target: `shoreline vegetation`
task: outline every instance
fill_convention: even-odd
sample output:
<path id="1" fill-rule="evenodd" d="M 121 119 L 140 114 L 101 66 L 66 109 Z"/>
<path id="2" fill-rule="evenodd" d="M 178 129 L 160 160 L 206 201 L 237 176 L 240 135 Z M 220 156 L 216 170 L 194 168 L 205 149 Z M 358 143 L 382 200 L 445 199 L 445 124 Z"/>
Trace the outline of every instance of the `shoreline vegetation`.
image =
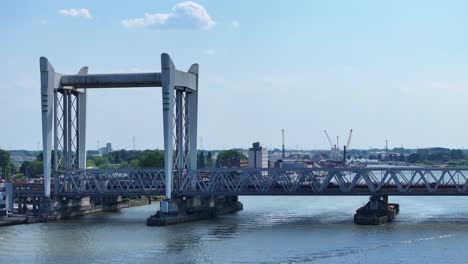
<path id="1" fill-rule="evenodd" d="M 368 150 L 349 150 L 346 157 L 349 163 L 358 163 L 362 161 L 395 162 L 402 162 L 409 165 L 428 166 L 440 165 L 447 166 L 468 166 L 468 150 L 440 148 L 422 149 L 413 150 L 401 148 L 395 148 L 391 150 L 372 149 Z M 107 169 L 127 169 L 150 168 L 164 168 L 164 152 L 161 150 L 118 150 L 101 155 L 88 155 L 87 160 L 88 168 Z M 9 151 L 0 150 L 0 179 L 18 181 L 28 180 L 42 177 L 43 169 L 42 153 L 38 152 L 36 159 L 31 161 L 24 161 L 18 166 L 13 163 Z M 232 163 L 231 160 L 235 159 L 246 160 L 245 151 L 241 149 L 218 150 L 209 151 L 199 150 L 197 160 L 197 167 L 201 169 L 220 168 Z M 314 160 L 314 157 L 327 158 L 329 153 L 326 151 L 287 150 L 292 159 L 307 160 Z M 270 159 L 279 159 L 278 156 L 282 151 L 278 149 L 269 150 Z"/>

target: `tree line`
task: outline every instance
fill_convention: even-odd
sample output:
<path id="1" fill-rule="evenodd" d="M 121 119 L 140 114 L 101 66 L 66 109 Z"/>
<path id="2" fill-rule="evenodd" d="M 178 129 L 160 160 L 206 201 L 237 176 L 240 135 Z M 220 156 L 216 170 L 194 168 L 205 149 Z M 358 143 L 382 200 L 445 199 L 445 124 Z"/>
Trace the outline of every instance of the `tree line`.
<path id="1" fill-rule="evenodd" d="M 87 156 L 87 168 L 112 169 L 127 169 L 150 168 L 164 168 L 164 152 L 161 150 L 145 150 L 141 151 L 129 150 L 119 150 L 100 156 L 95 156 L 91 155 Z M 35 178 L 42 177 L 43 173 L 43 157 L 42 153 L 38 154 L 36 160 L 32 161 L 25 161 L 17 168 L 11 161 L 10 152 L 0 149 L 0 175 L 7 179 L 16 179 Z M 236 150 L 226 150 L 220 152 L 215 160 L 211 151 L 199 151 L 197 158 L 197 168 L 210 168 L 221 167 L 227 160 L 236 159 L 246 159 L 245 155 Z M 54 152 L 52 152 L 52 160 L 54 160 Z"/>

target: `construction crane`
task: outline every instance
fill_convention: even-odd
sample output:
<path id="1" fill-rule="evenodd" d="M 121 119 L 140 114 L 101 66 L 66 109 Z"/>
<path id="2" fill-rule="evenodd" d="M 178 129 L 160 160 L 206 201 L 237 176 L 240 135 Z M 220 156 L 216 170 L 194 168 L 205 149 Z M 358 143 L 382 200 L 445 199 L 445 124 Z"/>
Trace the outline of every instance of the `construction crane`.
<path id="1" fill-rule="evenodd" d="M 331 154 L 332 158 L 335 158 L 336 157 L 336 153 L 337 145 L 334 145 L 327 131 L 328 130 L 324 130 L 324 132 L 330 145 L 331 149 Z"/>
<path id="2" fill-rule="evenodd" d="M 340 159 L 340 153 L 339 136 L 337 136 L 335 145 L 334 142 L 332 142 L 331 138 L 328 133 L 327 130 L 324 130 L 324 132 L 330 145 L 331 149 L 331 158 L 334 159 Z M 344 147 L 344 155 L 346 155 L 346 151 L 349 150 L 352 138 L 352 135 L 353 131 L 351 128 L 349 135 L 347 143 Z"/>
<path id="3" fill-rule="evenodd" d="M 346 164 L 347 156 L 347 152 L 349 151 L 352 137 L 352 133 L 353 131 L 354 130 L 350 129 L 348 140 L 346 146 L 344 146 L 343 153 L 343 160 L 344 164 Z"/>
<path id="4" fill-rule="evenodd" d="M 351 144 L 353 130 L 351 128 L 349 134 L 349 135 L 346 147 L 346 148 L 349 152 L 350 146 L 350 142 Z"/>

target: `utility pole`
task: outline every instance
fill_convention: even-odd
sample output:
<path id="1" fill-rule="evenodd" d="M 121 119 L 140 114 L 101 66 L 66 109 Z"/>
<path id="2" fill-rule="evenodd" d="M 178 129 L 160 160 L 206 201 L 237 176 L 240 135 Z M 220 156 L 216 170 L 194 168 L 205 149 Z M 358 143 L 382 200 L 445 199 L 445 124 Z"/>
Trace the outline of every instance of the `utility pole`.
<path id="1" fill-rule="evenodd" d="M 282 129 L 282 158 L 285 159 L 285 142 L 284 129 Z"/>
<path id="2" fill-rule="evenodd" d="M 338 160 L 340 156 L 340 151 L 339 140 L 339 136 L 337 136 L 337 140 L 336 143 L 337 141 L 336 148 L 336 159 Z"/>
<path id="3" fill-rule="evenodd" d="M 386 160 L 389 160 L 389 156 L 387 155 L 389 155 L 388 146 L 388 140 L 386 140 L 385 151 L 386 149 Z"/>
<path id="4" fill-rule="evenodd" d="M 136 150 L 136 138 L 137 137 L 133 136 L 133 150 Z"/>

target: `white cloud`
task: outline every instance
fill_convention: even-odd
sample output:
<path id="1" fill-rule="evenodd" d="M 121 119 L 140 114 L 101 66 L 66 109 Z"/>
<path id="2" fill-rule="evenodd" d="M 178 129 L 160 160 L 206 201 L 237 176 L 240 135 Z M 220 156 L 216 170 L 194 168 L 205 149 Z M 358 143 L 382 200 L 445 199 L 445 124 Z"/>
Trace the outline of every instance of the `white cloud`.
<path id="1" fill-rule="evenodd" d="M 121 25 L 127 28 L 144 27 L 159 29 L 200 29 L 207 30 L 215 26 L 215 23 L 209 15 L 205 8 L 200 4 L 190 1 L 186 1 L 177 4 L 173 7 L 171 12 L 167 13 L 154 13 L 156 14 L 145 13 L 144 17 L 140 18 L 121 20 Z"/>
<path id="2" fill-rule="evenodd" d="M 215 54 L 215 51 L 212 49 L 206 49 L 205 51 L 204 49 L 204 53 L 207 55 L 211 55 L 210 56 Z"/>
<path id="3" fill-rule="evenodd" d="M 73 9 L 73 8 L 71 9 L 63 9 L 59 10 L 59 14 L 63 15 L 64 16 L 80 17 L 88 19 L 93 19 L 93 17 L 91 15 L 89 10 L 85 8 L 77 9 Z"/>
<path id="4" fill-rule="evenodd" d="M 44 19 L 43 19 L 39 21 L 40 23 L 40 24 L 44 25 L 48 24 L 48 21 Z"/>
<path id="5" fill-rule="evenodd" d="M 240 22 L 237 20 L 233 20 L 231 23 L 231 24 L 234 28 L 238 28 L 240 26 Z"/>

